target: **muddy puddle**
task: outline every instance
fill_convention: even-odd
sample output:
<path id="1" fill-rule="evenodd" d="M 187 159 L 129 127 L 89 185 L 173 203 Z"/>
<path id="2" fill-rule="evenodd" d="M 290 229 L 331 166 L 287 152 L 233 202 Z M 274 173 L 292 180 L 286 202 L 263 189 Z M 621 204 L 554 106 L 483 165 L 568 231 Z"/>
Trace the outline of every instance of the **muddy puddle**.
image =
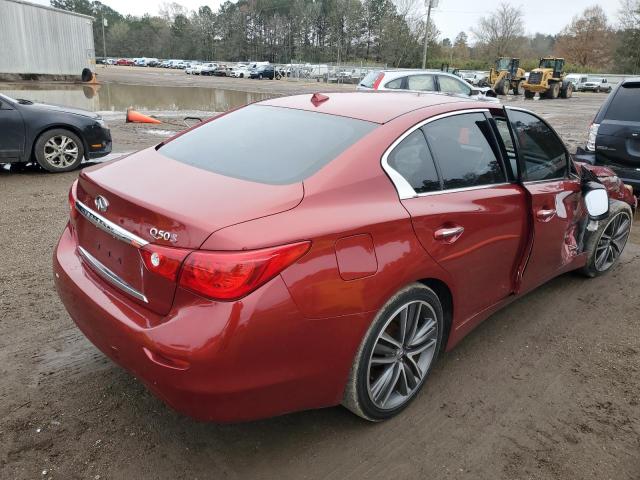
<path id="1" fill-rule="evenodd" d="M 142 111 L 165 112 L 169 115 L 173 112 L 222 112 L 273 96 L 265 93 L 255 93 L 230 90 L 196 87 L 149 86 L 113 83 L 94 86 L 67 84 L 20 84 L 0 83 L 0 92 L 13 98 L 22 98 L 34 101 L 74 107 L 102 113 L 121 113 L 130 108 Z"/>

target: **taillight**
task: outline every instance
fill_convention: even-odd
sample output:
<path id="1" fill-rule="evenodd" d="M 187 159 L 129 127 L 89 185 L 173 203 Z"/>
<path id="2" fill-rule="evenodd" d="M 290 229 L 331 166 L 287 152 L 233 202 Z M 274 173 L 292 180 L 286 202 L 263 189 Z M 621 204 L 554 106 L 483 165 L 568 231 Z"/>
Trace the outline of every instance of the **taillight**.
<path id="1" fill-rule="evenodd" d="M 76 207 L 77 189 L 77 185 L 78 181 L 76 179 L 71 186 L 68 194 L 68 198 L 70 213 L 70 218 L 73 223 L 79 217 L 79 213 Z"/>
<path id="2" fill-rule="evenodd" d="M 592 123 L 590 126 L 589 131 L 587 144 L 585 148 L 589 151 L 595 151 L 596 140 L 599 128 L 600 125 L 596 123 Z"/>
<path id="3" fill-rule="evenodd" d="M 179 284 L 183 287 L 209 298 L 220 300 L 236 300 L 245 296 L 270 280 L 305 254 L 310 247 L 311 243 L 306 241 L 292 244 L 257 250 L 239 252 L 203 251 L 192 252 L 185 261 L 180 276 Z"/>
<path id="4" fill-rule="evenodd" d="M 382 72 L 380 73 L 379 73 L 374 82 L 372 86 L 373 90 L 377 90 L 384 77 L 384 73 Z"/>
<path id="5" fill-rule="evenodd" d="M 191 250 L 161 246 L 152 244 L 148 244 L 140 249 L 140 254 L 147 269 L 151 272 L 159 275 L 172 281 L 176 281 L 180 266 Z"/>

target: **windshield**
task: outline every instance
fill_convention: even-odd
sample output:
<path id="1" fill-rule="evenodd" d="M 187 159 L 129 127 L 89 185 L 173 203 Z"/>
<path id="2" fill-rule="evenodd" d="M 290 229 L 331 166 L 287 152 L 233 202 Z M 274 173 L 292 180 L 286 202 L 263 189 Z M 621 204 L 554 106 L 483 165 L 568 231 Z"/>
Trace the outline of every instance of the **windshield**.
<path id="1" fill-rule="evenodd" d="M 376 127 L 375 123 L 321 113 L 260 105 L 251 105 L 222 116 L 182 135 L 160 147 L 159 152 L 172 159 L 205 170 L 227 176 L 267 184 L 288 184 L 302 181 L 315 173 Z"/>
<path id="2" fill-rule="evenodd" d="M 541 60 L 539 68 L 547 68 L 554 69 L 555 67 L 556 60 L 552 59 L 545 59 Z"/>
<path id="3" fill-rule="evenodd" d="M 371 71 L 361 80 L 360 85 L 368 88 L 372 88 L 374 83 L 380 72 L 378 71 Z"/>
<path id="4" fill-rule="evenodd" d="M 602 77 L 588 77 L 588 80 L 586 81 L 590 82 L 601 83 L 602 81 Z"/>
<path id="5" fill-rule="evenodd" d="M 502 58 L 497 61 L 497 70 L 507 70 L 509 69 L 510 59 L 508 58 Z"/>

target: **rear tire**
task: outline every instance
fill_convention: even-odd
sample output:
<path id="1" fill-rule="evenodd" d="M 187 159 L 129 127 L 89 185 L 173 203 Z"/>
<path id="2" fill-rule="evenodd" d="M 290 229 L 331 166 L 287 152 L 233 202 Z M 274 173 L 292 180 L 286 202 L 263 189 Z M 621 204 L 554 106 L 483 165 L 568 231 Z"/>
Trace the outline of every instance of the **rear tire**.
<path id="1" fill-rule="evenodd" d="M 369 421 L 381 421 L 395 416 L 410 404 L 422 388 L 438 356 L 443 338 L 444 326 L 442 305 L 434 291 L 422 284 L 414 283 L 399 291 L 381 308 L 368 329 L 356 354 L 349 378 L 346 385 L 342 404 L 355 414 Z"/>
<path id="2" fill-rule="evenodd" d="M 504 79 L 497 83 L 495 90 L 497 94 L 502 95 L 507 95 L 509 90 L 509 83 L 508 81 Z"/>
<path id="3" fill-rule="evenodd" d="M 618 262 L 628 240 L 633 220 L 633 214 L 629 205 L 621 201 L 613 200 L 610 205 L 610 213 L 608 218 L 600 222 L 596 231 L 587 233 L 589 236 L 585 245 L 585 251 L 589 252 L 587 263 L 579 272 L 589 277 L 594 277 L 608 273 Z"/>
<path id="4" fill-rule="evenodd" d="M 83 143 L 79 137 L 74 133 L 65 129 L 55 129 L 44 132 L 37 140 L 34 147 L 35 156 L 39 165 L 46 170 L 54 173 L 71 171 L 78 167 L 82 161 L 84 156 L 84 148 Z"/>
<path id="5" fill-rule="evenodd" d="M 518 81 L 515 84 L 514 88 L 513 86 L 513 94 L 516 95 L 521 95 L 523 90 L 522 87 L 522 81 Z"/>
<path id="6" fill-rule="evenodd" d="M 573 91 L 573 85 L 572 83 L 568 83 L 561 91 L 561 97 L 567 99 L 567 98 L 571 98 Z"/>

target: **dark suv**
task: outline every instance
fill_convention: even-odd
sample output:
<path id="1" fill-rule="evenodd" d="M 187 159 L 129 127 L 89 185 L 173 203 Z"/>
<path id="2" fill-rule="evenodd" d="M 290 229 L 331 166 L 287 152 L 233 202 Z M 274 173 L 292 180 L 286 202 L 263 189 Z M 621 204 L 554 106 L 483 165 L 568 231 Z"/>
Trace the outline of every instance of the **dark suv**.
<path id="1" fill-rule="evenodd" d="M 252 69 L 251 69 L 249 77 L 254 78 L 260 79 L 267 78 L 273 80 L 275 76 L 275 70 L 273 65 L 260 65 Z"/>
<path id="2" fill-rule="evenodd" d="M 608 97 L 596 115 L 590 128 L 586 149 L 579 148 L 576 156 L 577 160 L 600 165 L 606 165 L 616 172 L 622 181 L 633 186 L 636 194 L 640 194 L 640 76 L 623 80 Z"/>

